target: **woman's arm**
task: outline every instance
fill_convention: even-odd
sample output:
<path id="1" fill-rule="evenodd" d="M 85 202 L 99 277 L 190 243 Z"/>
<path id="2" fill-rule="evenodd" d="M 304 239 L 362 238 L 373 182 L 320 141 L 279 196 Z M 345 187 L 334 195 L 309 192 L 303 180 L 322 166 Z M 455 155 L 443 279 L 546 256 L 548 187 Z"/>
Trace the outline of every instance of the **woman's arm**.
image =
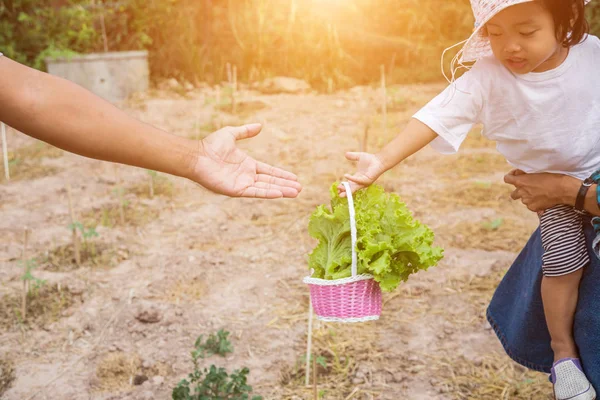
<path id="1" fill-rule="evenodd" d="M 560 174 L 542 173 L 527 174 L 519 170 L 513 170 L 504 177 L 505 182 L 515 186 L 515 189 L 510 196 L 515 200 L 520 199 L 530 210 L 535 212 L 542 211 L 559 204 L 563 204 L 574 206 L 577 195 L 582 183 L 579 179 L 569 176 Z M 597 185 L 593 184 L 589 189 L 585 197 L 584 209 L 593 215 L 600 216 L 600 210 L 597 203 L 596 196 Z"/>
<path id="2" fill-rule="evenodd" d="M 280 197 L 296 197 L 301 188 L 295 175 L 255 160 L 236 147 L 236 141 L 257 135 L 262 127 L 256 124 L 233 128 L 225 128 L 200 141 L 170 134 L 131 117 L 108 102 L 71 82 L 24 66 L 5 57 L 0 57 L 0 120 L 26 134 L 68 151 L 87 157 L 155 170 L 190 179 L 215 192 L 231 196 L 275 198 Z"/>
<path id="3" fill-rule="evenodd" d="M 97 159 L 142 167 L 184 177 L 189 177 L 198 149 L 198 142 L 193 140 L 169 134 L 132 118 L 111 104 L 72 82 L 26 67 L 5 57 L 0 57 L 0 120 L 22 132 L 70 152 Z"/>

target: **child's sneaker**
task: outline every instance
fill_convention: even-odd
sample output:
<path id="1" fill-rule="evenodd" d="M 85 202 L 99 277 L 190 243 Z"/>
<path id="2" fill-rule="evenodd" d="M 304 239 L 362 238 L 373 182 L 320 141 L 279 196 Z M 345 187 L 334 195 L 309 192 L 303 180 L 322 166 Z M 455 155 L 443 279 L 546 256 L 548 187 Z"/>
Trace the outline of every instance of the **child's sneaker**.
<path id="1" fill-rule="evenodd" d="M 583 372 L 579 359 L 571 358 L 565 358 L 554 363 L 551 372 L 551 381 L 554 386 L 555 400 L 596 400 L 596 393 L 594 389 Z"/>

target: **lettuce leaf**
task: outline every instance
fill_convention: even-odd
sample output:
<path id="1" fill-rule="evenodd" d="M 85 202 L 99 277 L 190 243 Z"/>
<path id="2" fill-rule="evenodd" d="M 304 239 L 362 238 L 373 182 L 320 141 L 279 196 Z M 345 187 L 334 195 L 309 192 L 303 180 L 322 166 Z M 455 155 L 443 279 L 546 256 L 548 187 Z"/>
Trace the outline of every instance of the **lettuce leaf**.
<path id="1" fill-rule="evenodd" d="M 412 274 L 435 265 L 443 256 L 443 249 L 433 246 L 434 235 L 430 228 L 414 219 L 410 211 L 397 194 L 386 193 L 381 186 L 373 185 L 354 193 L 354 201 L 358 239 L 357 244 L 357 270 L 359 274 L 365 273 L 372 274 L 379 283 L 383 291 L 392 291 Z M 334 183 L 330 189 L 331 201 L 330 208 L 320 204 L 310 218 L 308 229 L 310 235 L 319 241 L 309 256 L 309 268 L 314 270 L 313 277 L 330 280 L 351 277 L 351 242 L 348 203 L 346 198 L 340 198 L 337 193 L 338 183 Z"/>

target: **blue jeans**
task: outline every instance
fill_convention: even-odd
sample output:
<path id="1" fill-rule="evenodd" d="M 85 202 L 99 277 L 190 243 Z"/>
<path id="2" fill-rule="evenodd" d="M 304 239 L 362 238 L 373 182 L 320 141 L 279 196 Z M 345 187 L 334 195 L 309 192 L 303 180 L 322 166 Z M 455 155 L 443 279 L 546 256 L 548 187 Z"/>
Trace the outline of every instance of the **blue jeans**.
<path id="1" fill-rule="evenodd" d="M 532 370 L 549 373 L 553 362 L 553 352 L 550 345 L 550 338 L 545 319 L 541 295 L 542 263 L 542 248 L 540 232 L 538 228 L 533 234 L 498 286 L 487 310 L 487 318 L 508 354 L 516 362 Z M 590 217 L 584 216 L 584 232 L 591 262 L 584 269 L 579 291 L 579 298 L 574 323 L 574 337 L 586 375 L 596 389 L 600 389 L 600 284 L 600 259 L 593 253 L 592 244 L 596 236 Z"/>

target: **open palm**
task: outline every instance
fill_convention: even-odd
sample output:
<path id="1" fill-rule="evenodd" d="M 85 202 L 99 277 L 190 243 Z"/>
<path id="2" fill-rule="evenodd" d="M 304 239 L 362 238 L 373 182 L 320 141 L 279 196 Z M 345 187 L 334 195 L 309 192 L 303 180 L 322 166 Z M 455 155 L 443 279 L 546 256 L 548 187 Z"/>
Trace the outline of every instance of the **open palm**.
<path id="1" fill-rule="evenodd" d="M 236 146 L 236 141 L 256 136 L 261 130 L 261 124 L 252 124 L 239 127 L 225 127 L 208 136 L 200 142 L 200 149 L 193 174 L 193 180 L 210 190 L 214 192 L 232 197 L 246 197 L 271 199 L 284 197 L 291 198 L 297 197 L 302 188 L 296 176 L 292 173 L 255 160 Z"/>

